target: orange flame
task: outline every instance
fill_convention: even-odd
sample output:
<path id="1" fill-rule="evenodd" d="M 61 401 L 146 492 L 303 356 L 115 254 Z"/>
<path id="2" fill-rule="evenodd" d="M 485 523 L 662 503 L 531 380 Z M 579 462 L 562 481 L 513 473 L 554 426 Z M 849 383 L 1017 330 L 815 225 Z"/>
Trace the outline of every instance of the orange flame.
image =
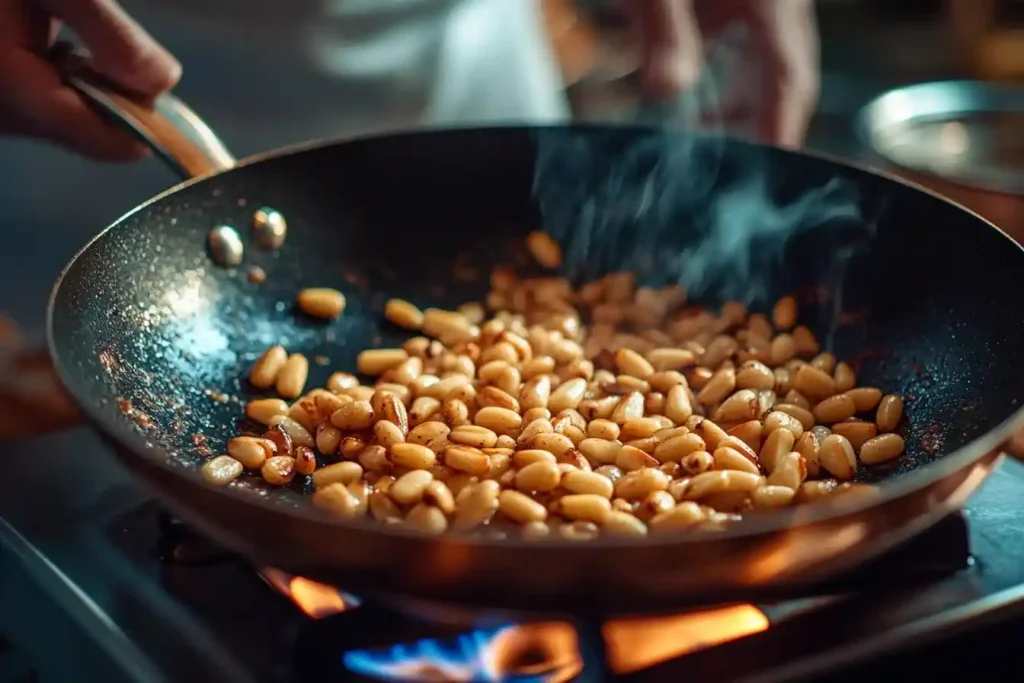
<path id="1" fill-rule="evenodd" d="M 608 621 L 603 627 L 609 666 L 613 672 L 621 674 L 633 672 L 703 649 L 768 630 L 769 622 L 765 614 L 749 603 L 663 617 L 633 618 Z M 546 622 L 511 626 L 498 631 L 480 654 L 481 662 L 489 675 L 497 680 L 510 674 L 524 675 L 546 672 L 549 682 L 569 680 L 579 672 L 582 664 L 576 630 L 567 622 Z M 316 620 L 354 608 L 358 604 L 333 587 L 266 567 L 259 572 L 276 590 L 289 597 L 306 614 Z M 436 666 L 433 661 L 402 662 L 420 675 Z"/>

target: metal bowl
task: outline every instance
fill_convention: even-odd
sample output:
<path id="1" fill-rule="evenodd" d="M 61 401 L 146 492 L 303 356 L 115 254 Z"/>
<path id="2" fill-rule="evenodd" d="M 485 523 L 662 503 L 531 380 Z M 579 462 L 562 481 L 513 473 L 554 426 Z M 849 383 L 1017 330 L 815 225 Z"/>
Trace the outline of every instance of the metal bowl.
<path id="1" fill-rule="evenodd" d="M 1009 84 L 972 81 L 946 81 L 925 83 L 890 90 L 874 100 L 861 111 L 858 123 L 859 135 L 876 153 L 896 166 L 935 177 L 974 189 L 1024 197 L 1024 87 Z"/>

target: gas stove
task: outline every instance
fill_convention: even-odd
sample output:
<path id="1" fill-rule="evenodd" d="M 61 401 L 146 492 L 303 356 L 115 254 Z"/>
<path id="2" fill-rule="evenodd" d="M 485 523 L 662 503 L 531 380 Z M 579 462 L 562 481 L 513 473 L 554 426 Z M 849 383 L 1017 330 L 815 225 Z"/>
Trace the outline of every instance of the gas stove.
<path id="1" fill-rule="evenodd" d="M 512 623 L 484 615 L 473 621 L 426 621 L 327 586 L 269 568 L 258 568 L 202 539 L 166 514 L 123 474 L 83 431 L 60 439 L 78 439 L 78 458 L 69 458 L 67 448 L 33 452 L 32 465 L 0 483 L 4 519 L 0 523 L 0 680 L 49 681 L 266 681 L 272 683 L 381 680 L 512 681 L 785 681 L 837 673 L 870 659 L 976 629 L 1024 610 L 1024 466 L 1008 461 L 995 472 L 963 513 L 951 515 L 929 533 L 806 599 L 779 604 L 714 606 L 703 611 L 593 623 L 567 614 L 529 623 Z"/>

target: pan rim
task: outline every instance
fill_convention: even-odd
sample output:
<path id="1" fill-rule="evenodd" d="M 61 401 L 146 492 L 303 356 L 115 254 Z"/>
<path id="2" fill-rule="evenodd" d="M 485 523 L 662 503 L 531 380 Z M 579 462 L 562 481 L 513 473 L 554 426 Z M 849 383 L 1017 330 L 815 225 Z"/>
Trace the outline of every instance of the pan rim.
<path id="1" fill-rule="evenodd" d="M 168 449 L 155 445 L 134 430 L 122 430 L 118 421 L 99 410 L 90 399 L 68 388 L 68 379 L 76 374 L 65 365 L 54 336 L 54 313 L 65 277 L 94 245 L 139 212 L 185 189 L 240 168 L 327 147 L 374 140 L 476 132 L 527 132 L 547 130 L 578 130 L 659 131 L 659 127 L 640 124 L 592 123 L 541 125 L 443 126 L 351 136 L 335 136 L 304 141 L 244 157 L 234 167 L 184 180 L 127 211 L 87 241 L 60 271 L 47 300 L 46 323 L 47 347 L 58 376 L 89 423 L 122 448 L 181 479 L 230 498 L 237 503 L 286 516 L 297 521 L 310 519 L 342 528 L 370 531 L 396 538 L 422 541 L 425 536 L 398 526 L 387 526 L 363 519 L 341 520 L 310 506 L 280 506 L 236 487 L 216 487 L 204 481 L 198 471 L 166 464 L 174 459 Z M 996 427 L 960 448 L 878 486 L 876 496 L 840 496 L 815 503 L 762 513 L 720 530 L 683 530 L 637 539 L 602 536 L 585 544 L 560 539 L 540 542 L 514 538 L 500 540 L 446 535 L 445 542 L 479 547 L 540 548 L 595 554 L 609 548 L 629 548 L 750 539 L 798 526 L 807 526 L 834 521 L 908 496 L 992 454 L 1014 434 L 1024 429 L 1024 404 Z M 739 139 L 739 143 L 773 149 L 788 155 L 809 157 L 878 178 L 930 196 L 970 216 L 998 233 L 1020 252 L 1024 247 L 991 221 L 971 209 L 920 184 L 880 169 L 819 150 L 796 150 Z"/>

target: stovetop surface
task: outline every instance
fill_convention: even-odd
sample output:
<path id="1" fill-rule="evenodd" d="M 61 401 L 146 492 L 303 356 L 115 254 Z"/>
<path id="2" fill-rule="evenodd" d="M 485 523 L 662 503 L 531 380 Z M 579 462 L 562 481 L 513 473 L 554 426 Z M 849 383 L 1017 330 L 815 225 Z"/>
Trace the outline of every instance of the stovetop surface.
<path id="1" fill-rule="evenodd" d="M 0 591 L 6 592 L 0 630 L 35 661 L 44 661 L 56 681 L 85 667 L 108 671 L 106 681 L 210 680 L 279 682 L 309 680 L 308 669 L 322 670 L 326 661 L 340 664 L 342 649 L 375 646 L 408 631 L 410 640 L 433 634 L 393 613 L 362 607 L 327 626 L 309 619 L 238 560 L 213 557 L 210 561 L 169 565 L 160 559 L 156 506 L 116 465 L 91 434 L 78 430 L 55 438 L 68 440 L 64 447 L 34 454 L 35 461 L 18 479 L 0 478 L 0 495 L 7 511 L 0 525 Z M 801 617 L 801 633 L 809 634 L 802 656 L 814 649 L 815 657 L 787 669 L 773 663 L 773 680 L 839 667 L 874 658 L 897 645 L 910 647 L 920 638 L 952 634 L 968 616 L 1009 617 L 1014 605 L 1024 606 L 1024 465 L 1005 461 L 971 500 L 965 513 L 974 557 L 970 567 L 943 578 L 908 584 L 877 575 L 877 588 L 840 603 L 822 616 Z M 685 658 L 691 674 L 716 671 L 749 657 L 743 639 Z M 53 636 L 36 630 L 58 628 L 42 616 L 48 609 L 64 616 L 65 644 L 82 643 L 62 665 L 46 655 Z M 630 675 L 626 680 L 655 681 L 682 674 L 666 665 Z M 793 605 L 761 607 L 772 621 L 792 619 Z M 857 643 L 857 648 L 830 652 L 829 641 Z M 791 647 L 781 629 L 778 647 Z M 745 673 L 737 680 L 762 680 Z M 775 660 L 791 657 L 780 651 Z"/>

